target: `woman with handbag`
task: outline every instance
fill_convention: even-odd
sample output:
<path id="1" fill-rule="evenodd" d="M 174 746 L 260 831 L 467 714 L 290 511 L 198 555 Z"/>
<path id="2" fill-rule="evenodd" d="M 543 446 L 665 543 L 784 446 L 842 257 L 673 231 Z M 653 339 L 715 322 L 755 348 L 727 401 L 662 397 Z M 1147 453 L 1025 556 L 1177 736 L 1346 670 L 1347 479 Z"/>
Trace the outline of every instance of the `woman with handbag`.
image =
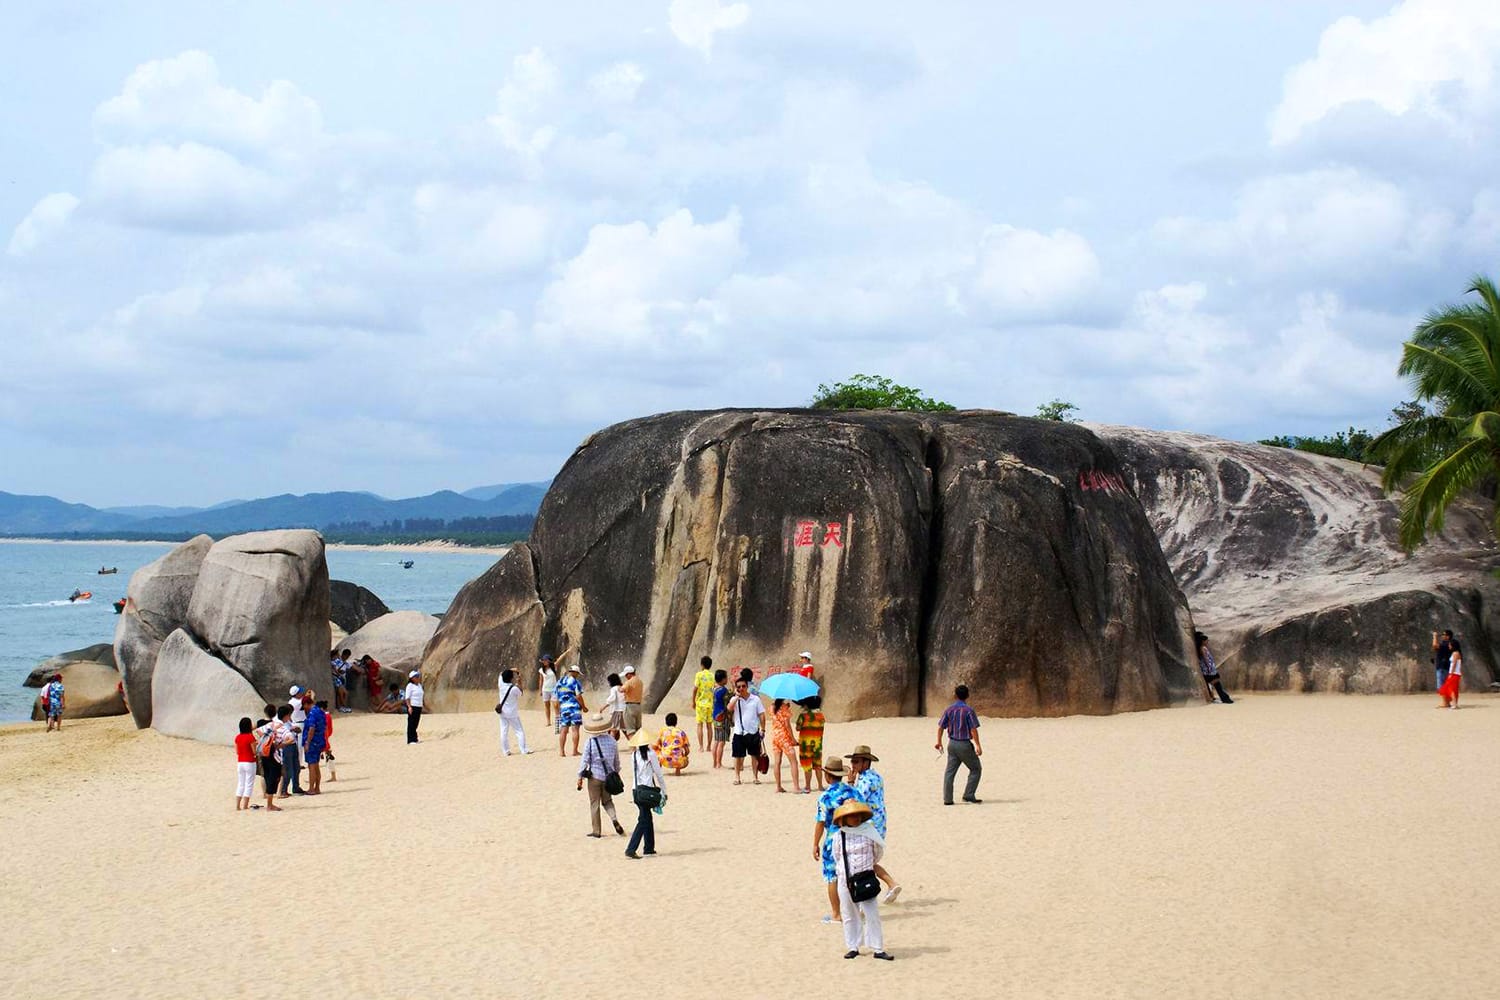
<path id="1" fill-rule="evenodd" d="M 638 821 L 628 843 L 625 853 L 627 858 L 638 859 L 637 847 L 644 846 L 644 855 L 656 855 L 654 827 L 652 812 L 665 802 L 665 787 L 663 771 L 652 746 L 650 738 L 642 730 L 636 732 L 629 742 L 636 751 L 632 754 L 634 769 L 633 799 L 638 809 Z"/>
<path id="2" fill-rule="evenodd" d="M 625 831 L 618 819 L 612 796 L 623 792 L 623 784 L 620 777 L 620 764 L 617 741 L 610 735 L 609 719 L 598 713 L 589 716 L 583 723 L 583 734 L 586 738 L 585 749 L 581 759 L 577 788 L 582 791 L 586 779 L 588 784 L 592 831 L 588 836 L 598 839 L 601 835 L 600 806 L 609 816 L 618 835 L 624 835 Z"/>
<path id="3" fill-rule="evenodd" d="M 834 811 L 833 818 L 836 829 L 830 841 L 839 878 L 837 882 L 846 947 L 845 959 L 859 958 L 861 944 L 873 949 L 873 958 L 889 961 L 894 957 L 884 951 L 883 932 L 878 910 L 881 886 L 874 870 L 883 855 L 884 841 L 870 820 L 874 813 L 870 806 L 856 799 L 845 802 Z"/>

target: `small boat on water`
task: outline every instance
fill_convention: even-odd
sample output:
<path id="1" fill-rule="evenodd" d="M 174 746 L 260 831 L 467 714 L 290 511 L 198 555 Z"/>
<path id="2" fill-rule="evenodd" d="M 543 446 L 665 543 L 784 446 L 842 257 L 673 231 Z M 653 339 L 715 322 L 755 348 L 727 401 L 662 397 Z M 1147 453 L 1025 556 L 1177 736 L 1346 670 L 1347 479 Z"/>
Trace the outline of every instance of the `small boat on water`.
<path id="1" fill-rule="evenodd" d="M 103 575 L 118 574 L 118 567 L 106 568 L 102 567 L 97 570 L 97 575 Z"/>
<path id="2" fill-rule="evenodd" d="M 126 604 L 126 600 L 124 597 L 113 602 L 114 613 L 118 615 L 122 613 Z"/>
<path id="3" fill-rule="evenodd" d="M 76 589 L 68 598 L 69 602 L 88 601 L 93 594 L 89 591 L 82 591 Z"/>
<path id="4" fill-rule="evenodd" d="M 404 560 L 399 563 L 404 569 L 408 569 L 412 568 L 414 564 L 414 560 Z"/>

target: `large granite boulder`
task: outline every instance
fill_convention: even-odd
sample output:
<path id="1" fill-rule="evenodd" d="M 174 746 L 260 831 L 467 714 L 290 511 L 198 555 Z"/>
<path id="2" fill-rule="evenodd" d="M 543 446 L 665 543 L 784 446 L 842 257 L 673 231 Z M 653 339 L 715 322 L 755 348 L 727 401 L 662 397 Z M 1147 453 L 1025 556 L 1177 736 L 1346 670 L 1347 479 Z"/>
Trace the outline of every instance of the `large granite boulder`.
<path id="1" fill-rule="evenodd" d="M 384 678 L 389 682 L 398 682 L 404 685 L 409 671 L 420 667 L 424 650 L 438 627 L 438 618 L 419 611 L 409 610 L 389 613 L 373 620 L 344 640 L 343 647 L 351 650 L 351 663 L 368 654 L 381 664 Z M 352 675 L 353 691 L 357 695 L 365 687 L 356 670 Z"/>
<path id="2" fill-rule="evenodd" d="M 80 660 L 58 663 L 55 658 L 46 662 L 54 664 L 42 678 L 43 684 L 56 674 L 62 674 L 66 700 L 65 719 L 91 718 L 124 715 L 127 711 L 121 688 L 121 676 L 113 666 L 92 660 Z M 33 703 L 31 719 L 41 721 L 43 717 L 39 694 Z M 42 684 L 32 684 L 28 677 L 27 687 L 40 687 Z"/>
<path id="3" fill-rule="evenodd" d="M 969 681 L 976 707 L 989 714 L 1100 712 L 1160 705 L 1195 693 L 1188 613 L 1142 510 L 1125 487 L 1110 449 L 1084 428 L 990 412 L 919 414 L 890 412 L 720 411 L 666 414 L 616 425 L 586 439 L 557 477 L 542 504 L 528 550 L 517 546 L 481 585 L 460 593 L 423 666 L 438 692 L 479 681 L 489 694 L 500 663 L 528 668 L 542 648 L 582 662 L 590 686 L 630 661 L 646 681 L 646 704 L 685 710 L 697 656 L 707 652 L 722 666 L 773 672 L 804 648 L 814 652 L 830 718 L 909 714 L 941 706 L 957 679 Z M 543 616 L 539 642 L 531 607 L 538 602 Z"/>
<path id="4" fill-rule="evenodd" d="M 1483 688 L 1498 677 L 1494 638 L 1500 635 L 1500 583 L 1490 574 L 1500 563 L 1488 512 L 1482 504 L 1462 499 L 1449 510 L 1443 534 L 1408 554 L 1399 544 L 1397 500 L 1383 495 L 1378 469 L 1287 449 L 1228 441 L 1195 434 L 1100 426 L 1093 429 L 1121 456 L 1123 474 L 1143 503 L 1199 625 L 1212 638 L 1222 673 L 1231 689 L 1397 693 L 1432 690 L 1431 631 L 1452 628 L 1464 644 L 1466 687 Z"/>
<path id="5" fill-rule="evenodd" d="M 75 663 L 93 663 L 102 664 L 116 671 L 116 663 L 112 644 L 100 643 L 58 654 L 43 661 L 32 669 L 23 683 L 24 687 L 40 687 L 59 671 Z"/>
<path id="6" fill-rule="evenodd" d="M 282 701 L 293 684 L 326 692 L 331 687 L 328 669 L 329 633 L 329 587 L 323 538 L 313 530 L 291 529 L 238 534 L 215 542 L 204 557 L 188 610 L 187 630 L 203 648 L 233 666 L 268 702 Z"/>
<path id="7" fill-rule="evenodd" d="M 152 728 L 167 735 L 226 745 L 232 744 L 240 717 L 258 718 L 269 699 L 261 695 L 240 672 L 196 643 L 186 631 L 178 629 L 161 644 L 153 672 L 152 707 Z"/>
<path id="8" fill-rule="evenodd" d="M 345 634 L 353 634 L 369 622 L 391 611 L 378 596 L 368 589 L 348 581 L 329 580 L 330 618 Z"/>
<path id="9" fill-rule="evenodd" d="M 135 572 L 127 585 L 125 606 L 117 621 L 113 646 L 116 663 L 125 683 L 125 696 L 136 725 L 142 729 L 152 724 L 152 673 L 159 648 L 168 635 L 187 623 L 188 611 L 200 567 L 214 541 L 207 535 L 199 535 L 175 548 L 167 554 Z"/>
<path id="10" fill-rule="evenodd" d="M 546 615 L 538 594 L 533 553 L 527 544 L 518 544 L 479 577 L 465 585 L 438 626 L 423 655 L 424 684 L 435 707 L 445 711 L 471 710 L 486 707 L 483 703 L 495 691 L 498 672 L 508 668 L 517 670 L 530 703 L 536 700 L 535 665 Z"/>

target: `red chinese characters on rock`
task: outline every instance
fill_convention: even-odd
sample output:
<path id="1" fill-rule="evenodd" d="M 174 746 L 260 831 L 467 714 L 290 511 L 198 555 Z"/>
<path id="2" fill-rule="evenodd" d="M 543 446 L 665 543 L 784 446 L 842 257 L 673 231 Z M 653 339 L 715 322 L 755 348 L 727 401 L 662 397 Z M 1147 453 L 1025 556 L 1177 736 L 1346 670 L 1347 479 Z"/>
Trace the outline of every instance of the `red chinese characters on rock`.
<path id="1" fill-rule="evenodd" d="M 832 547 L 842 549 L 845 545 L 844 522 L 821 522 L 814 520 L 804 520 L 796 523 L 793 533 L 793 545 L 798 548 L 811 547 Z M 822 530 L 819 538 L 820 526 Z"/>
<path id="2" fill-rule="evenodd" d="M 1101 492 L 1129 494 L 1129 488 L 1121 475 L 1117 473 L 1104 472 L 1097 470 L 1081 470 L 1078 475 L 1079 488 L 1086 492 Z"/>

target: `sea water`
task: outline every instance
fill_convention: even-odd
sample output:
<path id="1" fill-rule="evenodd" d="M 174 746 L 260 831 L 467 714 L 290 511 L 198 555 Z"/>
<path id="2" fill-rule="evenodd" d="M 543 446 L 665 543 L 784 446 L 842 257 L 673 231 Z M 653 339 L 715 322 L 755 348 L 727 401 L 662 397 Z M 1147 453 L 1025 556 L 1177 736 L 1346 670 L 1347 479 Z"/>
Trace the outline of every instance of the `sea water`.
<path id="1" fill-rule="evenodd" d="M 117 544 L 97 543 L 17 542 L 0 544 L 0 722 L 28 719 L 37 690 L 21 687 L 27 675 L 42 660 L 65 651 L 112 641 L 117 617 L 111 604 L 122 596 L 132 573 L 173 549 L 172 543 Z M 488 569 L 498 557 L 493 552 L 401 550 L 328 549 L 329 576 L 366 586 L 394 610 L 416 610 L 442 614 L 462 586 Z M 93 592 L 90 599 L 71 602 L 67 599 L 76 590 Z M 98 575 L 97 569 L 118 567 L 118 574 Z M 401 565 L 406 559 L 414 563 L 409 570 Z"/>

